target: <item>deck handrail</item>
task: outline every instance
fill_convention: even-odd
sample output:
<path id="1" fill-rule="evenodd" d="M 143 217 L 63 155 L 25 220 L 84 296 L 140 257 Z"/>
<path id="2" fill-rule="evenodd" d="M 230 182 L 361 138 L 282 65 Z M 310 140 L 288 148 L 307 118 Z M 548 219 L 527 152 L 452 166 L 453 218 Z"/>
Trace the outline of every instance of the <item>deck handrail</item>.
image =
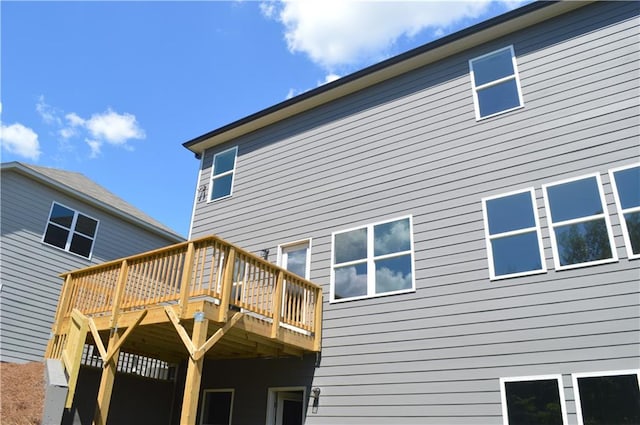
<path id="1" fill-rule="evenodd" d="M 226 313 L 230 305 L 273 323 L 272 336 L 277 336 L 281 324 L 319 337 L 321 324 L 319 311 L 322 307 L 322 291 L 321 287 L 229 242 L 214 235 L 196 239 L 61 274 L 64 282 L 54 322 L 54 334 L 58 334 L 60 324 L 75 308 L 87 315 L 109 315 L 116 320 L 119 313 L 157 305 L 179 304 L 181 316 L 186 312 L 186 304 L 191 300 L 200 298 L 210 300 L 219 305 L 219 321 L 226 321 Z"/>

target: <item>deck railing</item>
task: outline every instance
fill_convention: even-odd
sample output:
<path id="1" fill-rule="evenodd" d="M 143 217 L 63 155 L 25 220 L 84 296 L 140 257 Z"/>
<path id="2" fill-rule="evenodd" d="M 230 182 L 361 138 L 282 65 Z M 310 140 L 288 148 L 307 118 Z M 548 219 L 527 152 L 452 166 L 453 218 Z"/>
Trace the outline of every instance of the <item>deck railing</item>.
<path id="1" fill-rule="evenodd" d="M 65 281 L 56 317 L 57 325 L 75 309 L 89 316 L 114 315 L 155 305 L 179 304 L 184 311 L 189 301 L 200 298 L 209 299 L 223 307 L 225 303 L 273 323 L 275 328 L 283 324 L 309 334 L 319 333 L 321 316 L 322 291 L 320 287 L 251 253 L 214 236 L 211 236 L 63 274 Z"/>

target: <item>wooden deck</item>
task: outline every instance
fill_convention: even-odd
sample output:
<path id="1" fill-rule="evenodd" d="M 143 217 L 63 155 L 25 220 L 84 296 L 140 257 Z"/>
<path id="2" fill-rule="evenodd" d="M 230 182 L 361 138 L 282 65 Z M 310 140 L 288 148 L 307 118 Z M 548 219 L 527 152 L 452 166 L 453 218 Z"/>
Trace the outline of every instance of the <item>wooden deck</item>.
<path id="1" fill-rule="evenodd" d="M 72 311 L 76 310 L 89 318 L 103 341 L 107 340 L 112 329 L 125 329 L 137 325 L 120 347 L 126 351 L 173 362 L 184 359 L 189 353 L 180 328 L 192 335 L 194 320 L 208 319 L 207 339 L 223 328 L 233 316 L 242 315 L 233 320 L 238 322 L 225 331 L 225 335 L 205 355 L 209 358 L 227 358 L 299 355 L 320 350 L 322 295 L 320 287 L 219 238 L 211 236 L 63 274 L 64 284 L 53 327 L 53 335 L 46 356 L 50 358 L 60 358 L 70 327 Z M 95 332 L 89 334 L 88 343 L 96 339 Z M 144 310 L 144 316 L 138 321 Z"/>
<path id="2" fill-rule="evenodd" d="M 239 358 L 299 356 L 309 352 L 320 352 L 321 338 L 322 292 L 320 287 L 219 238 L 211 236 L 63 274 L 64 283 L 53 326 L 53 334 L 44 357 L 62 360 L 69 379 L 69 389 L 65 406 L 71 408 L 85 343 L 93 343 L 101 357 L 103 368 L 93 424 L 106 425 L 120 351 L 171 362 L 188 361 L 180 424 L 195 425 L 204 358 Z"/>

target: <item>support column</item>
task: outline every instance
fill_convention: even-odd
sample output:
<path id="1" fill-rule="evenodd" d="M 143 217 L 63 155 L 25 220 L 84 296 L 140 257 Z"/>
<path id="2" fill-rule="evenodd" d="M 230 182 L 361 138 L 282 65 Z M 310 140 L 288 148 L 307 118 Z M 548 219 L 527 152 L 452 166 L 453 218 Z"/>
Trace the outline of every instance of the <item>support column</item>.
<path id="1" fill-rule="evenodd" d="M 204 356 L 197 357 L 192 354 L 188 360 L 188 365 L 184 392 L 180 425 L 195 425 L 196 421 L 198 403 L 199 399 L 203 365 L 204 361 Z M 207 338 L 208 323 L 208 319 L 204 318 L 204 315 L 197 315 L 194 319 L 192 338 L 193 347 L 202 347 Z M 198 358 L 195 361 L 194 357 Z"/>
<path id="2" fill-rule="evenodd" d="M 115 350 L 107 362 L 103 366 L 103 370 L 98 394 L 96 411 L 94 417 L 94 425 L 106 425 L 109 408 L 117 367 L 120 349 L 118 343 L 120 338 L 117 329 L 112 329 L 107 351 L 111 354 L 114 349 Z"/>

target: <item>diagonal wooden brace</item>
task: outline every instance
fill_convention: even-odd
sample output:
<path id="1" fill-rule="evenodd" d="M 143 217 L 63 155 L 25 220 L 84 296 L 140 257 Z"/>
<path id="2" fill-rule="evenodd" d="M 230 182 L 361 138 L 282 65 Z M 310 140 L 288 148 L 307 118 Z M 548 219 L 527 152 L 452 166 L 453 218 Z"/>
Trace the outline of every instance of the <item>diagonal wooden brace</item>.
<path id="1" fill-rule="evenodd" d="M 227 323 L 223 327 L 219 329 L 200 347 L 196 347 L 193 343 L 184 327 L 180 323 L 180 319 L 172 308 L 166 305 L 165 311 L 175 328 L 190 356 L 195 361 L 197 361 L 203 357 L 205 353 L 215 345 L 224 335 L 231 328 L 243 317 L 243 313 L 235 313 Z"/>
<path id="2" fill-rule="evenodd" d="M 134 329 L 137 327 L 147 314 L 148 310 L 145 309 L 139 314 L 135 321 L 132 325 L 128 327 L 124 334 L 120 337 L 117 343 L 112 347 L 108 347 L 108 349 L 106 357 L 103 357 L 103 365 L 107 364 L 116 352 L 118 352 L 120 348 Z"/>

